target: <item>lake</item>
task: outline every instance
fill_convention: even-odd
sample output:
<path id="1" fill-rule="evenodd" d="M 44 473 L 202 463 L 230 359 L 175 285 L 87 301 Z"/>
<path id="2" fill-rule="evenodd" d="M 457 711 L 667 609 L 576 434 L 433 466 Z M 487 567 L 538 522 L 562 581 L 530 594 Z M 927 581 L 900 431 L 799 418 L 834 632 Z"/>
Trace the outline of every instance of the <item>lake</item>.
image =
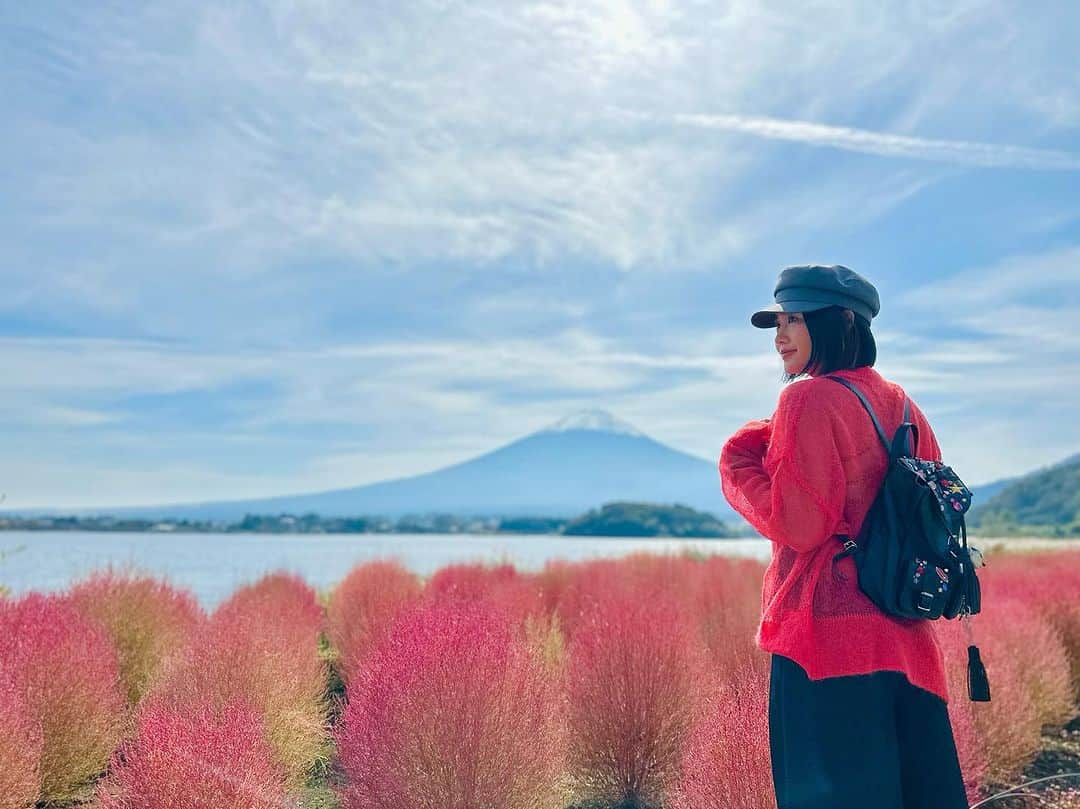
<path id="1" fill-rule="evenodd" d="M 354 566 L 368 560 L 393 558 L 423 577 L 448 564 L 463 562 L 509 562 L 520 570 L 539 570 L 549 559 L 577 560 L 600 557 L 618 557 L 637 551 L 674 554 L 688 547 L 704 552 L 769 560 L 771 544 L 765 539 L 688 539 L 452 534 L 174 534 L 159 532 L 5 531 L 0 532 L 0 583 L 18 595 L 31 590 L 45 592 L 60 590 L 92 571 L 108 565 L 131 565 L 192 591 L 204 608 L 211 609 L 238 587 L 274 570 L 294 571 L 319 590 L 328 590 Z"/>

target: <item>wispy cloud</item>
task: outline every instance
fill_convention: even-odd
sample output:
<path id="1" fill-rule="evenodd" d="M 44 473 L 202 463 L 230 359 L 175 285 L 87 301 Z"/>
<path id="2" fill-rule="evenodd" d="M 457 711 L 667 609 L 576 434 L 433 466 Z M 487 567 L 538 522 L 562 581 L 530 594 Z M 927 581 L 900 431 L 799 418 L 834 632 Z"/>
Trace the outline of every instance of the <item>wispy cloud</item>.
<path id="1" fill-rule="evenodd" d="M 897 371 L 912 379 L 917 389 L 941 415 L 943 440 L 968 469 L 977 481 L 1007 476 L 1061 459 L 1080 450 L 1080 427 L 1074 417 L 1080 397 L 1080 369 L 1071 340 L 1062 337 L 1060 325 L 1080 319 L 1080 248 L 1069 247 L 1030 254 L 1008 256 L 990 265 L 965 268 L 946 279 L 918 284 L 895 300 L 906 331 L 895 336 Z"/>
<path id="2" fill-rule="evenodd" d="M 592 2 L 481 3 L 459 8 L 438 2 L 366 10 L 361 20 L 349 4 L 330 1 L 303 11 L 286 2 L 191 12 L 179 4 L 141 15 L 72 11 L 62 28 L 26 12 L 25 34 L 42 49 L 14 65 L 24 99 L 6 136 L 14 181 L 29 198 L 17 213 L 23 233 L 103 232 L 183 257 L 184 274 L 258 274 L 274 263 L 329 251 L 366 265 L 460 261 L 483 267 L 510 261 L 548 267 L 570 260 L 613 264 L 624 269 L 696 268 L 738 257 L 760 245 L 761 234 L 739 226 L 746 188 L 755 187 L 751 205 L 779 208 L 801 191 L 794 183 L 773 183 L 786 158 L 762 153 L 732 135 L 828 147 L 891 158 L 870 177 L 839 164 L 811 181 L 874 187 L 888 183 L 899 159 L 975 168 L 1076 170 L 1080 158 L 1068 151 L 915 136 L 918 127 L 931 131 L 947 110 L 975 119 L 989 100 L 965 90 L 993 77 L 1000 50 L 950 68 L 948 82 L 929 81 L 922 71 L 930 54 L 972 40 L 972 31 L 993 39 L 985 20 L 1007 16 L 1008 4 L 981 1 L 918 16 L 898 7 L 863 15 L 845 1 L 775 12 L 747 0 L 716 9 L 600 1 Z M 859 109 L 899 95 L 896 114 L 875 128 L 837 125 Z M 56 83 L 77 85 L 88 104 L 65 113 L 42 101 L 55 95 Z M 1028 95 L 999 81 L 993 103 L 999 109 L 1022 109 Z M 1012 71 L 1031 84 L 1051 68 L 1025 60 Z M 915 91 L 942 95 L 910 117 L 902 113 Z M 1011 37 L 1041 37 L 1018 19 Z M 136 285 L 147 264 L 134 260 L 130 272 Z M 112 254 L 101 257 L 111 265 L 128 263 Z"/>
<path id="3" fill-rule="evenodd" d="M 905 158 L 987 168 L 1006 168 L 1048 171 L 1080 171 L 1080 154 L 1046 149 L 1037 149 L 1010 145 L 924 138 L 802 121 L 731 114 L 680 113 L 666 118 L 671 124 L 729 133 L 742 133 L 765 138 L 847 150 L 896 158 Z M 628 120 L 662 123 L 666 120 L 654 114 L 619 109 L 618 114 Z"/>
<path id="4" fill-rule="evenodd" d="M 987 324 L 1008 322 L 1009 318 L 1001 316 L 1002 311 L 1016 305 L 1038 301 L 1039 306 L 1048 316 L 1061 307 L 1080 304 L 1080 246 L 1067 246 L 1062 248 L 1038 253 L 1008 256 L 988 266 L 966 268 L 951 274 L 948 278 L 921 284 L 902 295 L 903 302 L 932 308 L 938 312 L 948 312 L 960 319 L 983 318 Z M 1048 327 L 1054 321 L 1035 318 L 1032 322 L 1041 332 L 1060 344 L 1059 340 Z"/>

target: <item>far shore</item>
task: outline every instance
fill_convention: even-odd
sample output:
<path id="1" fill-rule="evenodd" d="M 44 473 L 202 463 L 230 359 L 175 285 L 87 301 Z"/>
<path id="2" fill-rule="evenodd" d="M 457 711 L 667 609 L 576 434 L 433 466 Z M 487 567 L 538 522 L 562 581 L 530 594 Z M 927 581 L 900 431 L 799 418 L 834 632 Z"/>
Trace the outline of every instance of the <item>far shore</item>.
<path id="1" fill-rule="evenodd" d="M 968 536 L 968 545 L 974 545 L 988 554 L 994 550 L 994 546 L 999 546 L 1008 551 L 1034 551 L 1050 549 L 1080 549 L 1080 538 L 1024 537 L 980 537 Z"/>

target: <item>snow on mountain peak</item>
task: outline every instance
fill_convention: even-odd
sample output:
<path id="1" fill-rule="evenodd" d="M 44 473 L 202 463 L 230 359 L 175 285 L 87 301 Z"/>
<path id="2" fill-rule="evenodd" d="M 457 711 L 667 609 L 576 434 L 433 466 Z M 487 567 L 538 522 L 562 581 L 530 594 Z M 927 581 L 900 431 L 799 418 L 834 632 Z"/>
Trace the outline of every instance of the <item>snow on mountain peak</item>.
<path id="1" fill-rule="evenodd" d="M 645 435 L 627 422 L 618 419 L 605 410 L 595 409 L 587 409 L 568 415 L 540 432 L 563 432 L 571 430 L 592 430 L 636 436 Z"/>

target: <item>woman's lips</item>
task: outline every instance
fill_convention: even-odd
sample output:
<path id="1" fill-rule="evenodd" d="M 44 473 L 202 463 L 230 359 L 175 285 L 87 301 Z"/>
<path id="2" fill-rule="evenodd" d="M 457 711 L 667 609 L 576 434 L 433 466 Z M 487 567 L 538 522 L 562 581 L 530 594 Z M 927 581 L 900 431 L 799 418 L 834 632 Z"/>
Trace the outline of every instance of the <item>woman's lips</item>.
<path id="1" fill-rule="evenodd" d="M 788 350 L 780 352 L 782 357 L 786 359 L 786 357 L 796 352 L 795 351 L 794 349 L 790 349 L 792 350 Z"/>

